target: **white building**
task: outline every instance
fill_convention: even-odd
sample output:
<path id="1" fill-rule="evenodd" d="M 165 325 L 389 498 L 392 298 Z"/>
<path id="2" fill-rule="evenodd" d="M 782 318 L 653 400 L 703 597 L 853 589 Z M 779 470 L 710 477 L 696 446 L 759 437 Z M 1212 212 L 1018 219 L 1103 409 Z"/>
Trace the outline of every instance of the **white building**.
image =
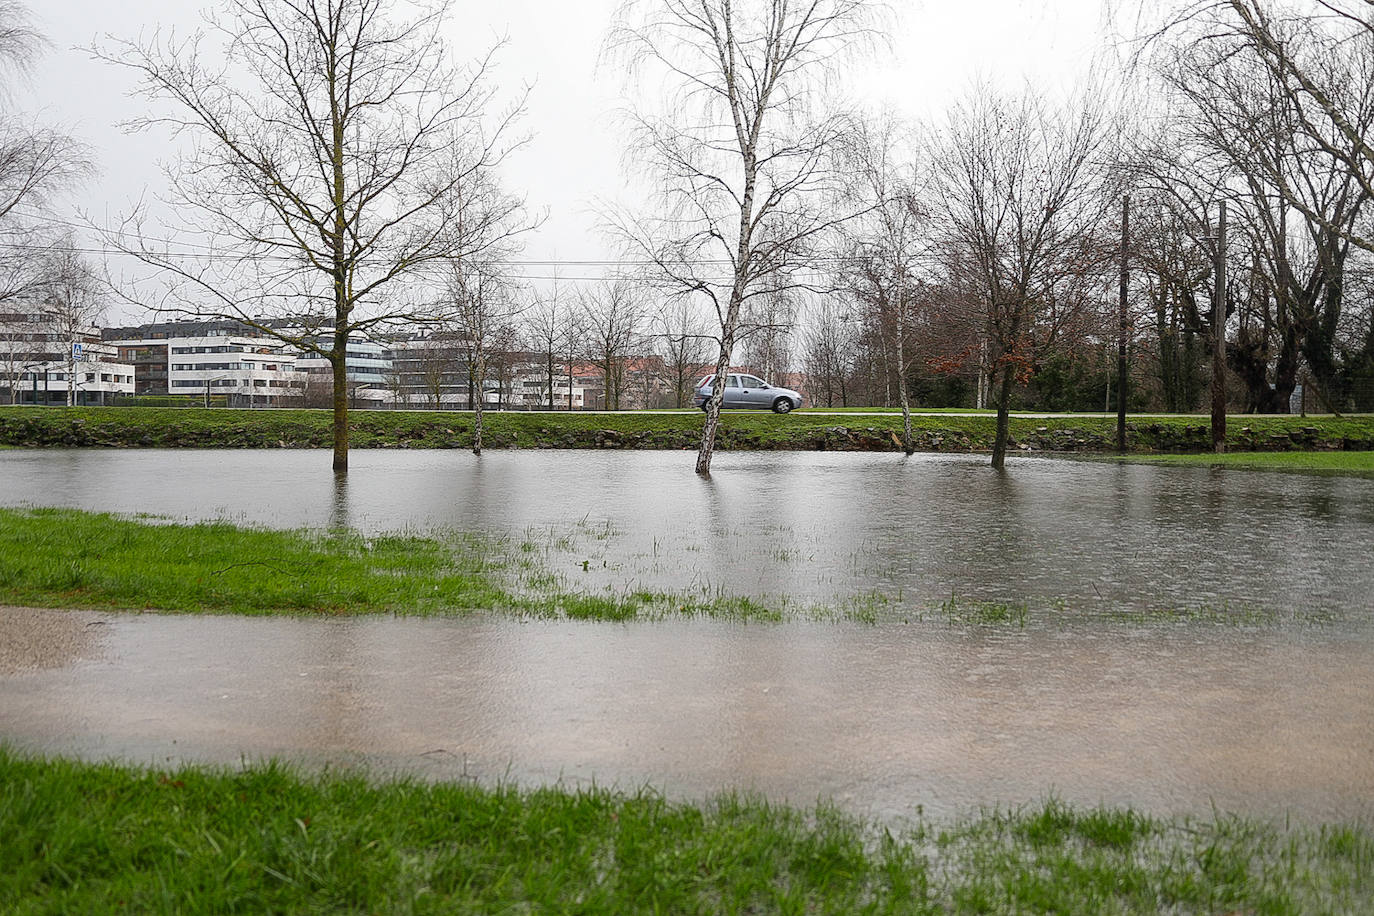
<path id="1" fill-rule="evenodd" d="M 254 337 L 212 329 L 204 336 L 170 336 L 152 339 L 136 338 L 110 341 L 124 358 L 138 367 L 138 393 L 152 395 L 163 394 L 201 398 L 207 403 L 246 407 L 279 406 L 283 400 L 299 397 L 304 386 L 303 377 L 296 370 L 296 354 L 270 338 Z"/>
<path id="2" fill-rule="evenodd" d="M 60 307 L 35 300 L 11 300 L 0 304 L 0 384 L 4 390 L 4 402 L 12 404 L 107 404 L 119 396 L 129 396 L 135 393 L 135 368 L 120 361 L 116 347 L 102 342 L 99 328 L 63 321 Z"/>
<path id="3" fill-rule="evenodd" d="M 395 380 L 389 351 L 383 344 L 365 340 L 351 340 L 346 350 L 346 377 L 350 402 L 353 407 L 376 408 L 387 405 L 394 397 Z M 332 403 L 333 381 L 332 367 L 327 359 L 312 352 L 300 352 L 296 358 L 295 369 L 304 375 L 304 393 L 308 406 L 327 406 Z"/>

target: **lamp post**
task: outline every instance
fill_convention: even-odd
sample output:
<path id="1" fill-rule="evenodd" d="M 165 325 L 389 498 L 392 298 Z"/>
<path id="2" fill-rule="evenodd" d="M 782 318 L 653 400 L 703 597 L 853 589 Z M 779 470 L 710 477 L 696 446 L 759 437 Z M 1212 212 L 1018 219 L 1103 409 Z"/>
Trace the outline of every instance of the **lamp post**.
<path id="1" fill-rule="evenodd" d="M 211 388 L 214 382 L 220 381 L 233 376 L 222 375 L 205 379 L 204 400 L 204 405 L 207 410 L 210 406 Z"/>
<path id="2" fill-rule="evenodd" d="M 1130 230 L 1130 196 L 1124 196 L 1122 202 L 1121 255 L 1119 295 L 1118 369 L 1117 451 L 1125 455 L 1126 449 L 1127 388 L 1128 382 L 1127 340 L 1129 330 L 1128 309 Z"/>
<path id="3" fill-rule="evenodd" d="M 48 363 L 45 361 L 27 364 L 21 367 L 19 371 L 21 375 L 26 372 L 31 372 L 31 380 L 32 402 L 35 407 L 38 403 L 38 369 L 41 367 L 44 371 L 44 393 L 46 402 L 47 371 Z M 15 400 L 13 390 L 12 392 L 12 401 Z"/>

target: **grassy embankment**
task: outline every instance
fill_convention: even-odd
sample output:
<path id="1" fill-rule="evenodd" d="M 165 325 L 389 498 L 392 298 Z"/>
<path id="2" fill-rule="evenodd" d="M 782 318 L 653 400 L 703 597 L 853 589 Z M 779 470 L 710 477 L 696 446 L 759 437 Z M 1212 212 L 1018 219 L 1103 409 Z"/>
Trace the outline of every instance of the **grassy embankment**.
<path id="1" fill-rule="evenodd" d="M 327 448 L 331 445 L 330 415 L 327 411 L 213 409 L 0 407 L 0 445 L 24 447 L 241 448 Z M 702 416 L 696 410 L 671 413 L 571 413 L 487 412 L 484 442 L 489 448 L 600 448 L 689 449 L 697 446 Z M 902 418 L 858 412 L 803 412 L 782 416 L 764 412 L 725 412 L 718 443 L 725 450 L 766 450 L 771 449 L 896 451 Z M 1233 450 L 1374 450 L 1374 415 L 1351 417 L 1232 417 L 1228 427 L 1228 447 Z M 357 448 L 468 448 L 472 440 L 472 414 L 465 412 L 355 411 L 350 420 L 350 441 Z M 1115 417 L 1013 417 L 1010 430 L 1016 448 L 1055 452 L 1112 451 L 1115 440 Z M 1129 423 L 1128 443 L 1133 452 L 1198 452 L 1210 449 L 1208 420 L 1197 416 L 1141 416 Z M 996 421 L 992 415 L 964 416 L 943 414 L 913 418 L 917 448 L 922 451 L 975 452 L 990 450 Z"/>
<path id="2" fill-rule="evenodd" d="M 279 764 L 256 765 L 240 772 L 200 767 L 164 771 L 26 757 L 0 749 L 0 913 L 523 912 L 598 913 L 1130 913 L 1365 914 L 1374 912 L 1374 838 L 1367 825 L 1279 826 L 1220 815 L 1205 819 L 1155 818 L 1126 809 L 1076 809 L 1055 801 L 941 824 L 922 818 L 895 830 L 858 822 L 827 806 L 805 811 L 730 794 L 702 804 L 671 803 L 656 794 L 435 784 L 328 773 L 307 776 Z"/>

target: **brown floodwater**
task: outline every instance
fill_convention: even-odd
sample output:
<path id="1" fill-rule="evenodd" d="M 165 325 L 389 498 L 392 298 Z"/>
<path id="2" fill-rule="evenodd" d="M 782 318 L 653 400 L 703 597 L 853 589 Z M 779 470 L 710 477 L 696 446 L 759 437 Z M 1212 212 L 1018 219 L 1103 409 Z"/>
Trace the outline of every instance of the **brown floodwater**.
<path id="1" fill-rule="evenodd" d="M 48 612 L 58 633 L 69 634 L 74 620 L 91 633 L 76 652 L 66 642 L 53 658 L 0 671 L 0 740 L 27 751 L 158 765 L 284 758 L 308 764 L 535 785 L 651 787 L 675 798 L 702 798 L 725 789 L 746 789 L 805 806 L 825 798 L 857 813 L 895 821 L 915 813 L 956 814 L 989 804 L 1020 805 L 1052 794 L 1078 804 L 1133 805 L 1153 812 L 1209 815 L 1212 809 L 1312 821 L 1370 819 L 1374 811 L 1374 639 L 1337 625 L 1255 629 L 1200 623 L 1162 628 L 1100 625 L 1014 630 L 957 629 L 935 624 L 818 624 L 746 625 L 691 621 L 625 625 L 497 619 L 267 619 Z M 35 621 L 0 610 L 0 643 Z"/>

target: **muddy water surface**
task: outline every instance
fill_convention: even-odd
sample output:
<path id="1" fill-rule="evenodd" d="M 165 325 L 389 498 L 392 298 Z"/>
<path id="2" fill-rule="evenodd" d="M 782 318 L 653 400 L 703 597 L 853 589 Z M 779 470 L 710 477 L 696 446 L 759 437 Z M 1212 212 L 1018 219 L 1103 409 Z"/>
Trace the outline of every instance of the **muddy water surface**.
<path id="1" fill-rule="evenodd" d="M 1131 804 L 1159 812 L 1233 811 L 1325 821 L 1374 816 L 1374 647 L 1331 630 L 1246 632 L 1231 628 L 967 633 L 925 627 L 794 624 L 767 627 L 684 622 L 631 626 L 487 620 L 320 620 L 81 615 L 100 631 L 98 655 L 70 666 L 0 675 L 0 737 L 31 751 L 157 763 L 208 761 L 231 764 L 267 756 L 495 782 L 653 786 L 675 797 L 698 798 L 726 788 L 751 789 L 804 805 L 827 797 L 854 811 L 895 820 L 922 806 L 927 813 L 950 814 L 993 803 L 1020 804 L 1052 792 L 1078 803 Z"/>

